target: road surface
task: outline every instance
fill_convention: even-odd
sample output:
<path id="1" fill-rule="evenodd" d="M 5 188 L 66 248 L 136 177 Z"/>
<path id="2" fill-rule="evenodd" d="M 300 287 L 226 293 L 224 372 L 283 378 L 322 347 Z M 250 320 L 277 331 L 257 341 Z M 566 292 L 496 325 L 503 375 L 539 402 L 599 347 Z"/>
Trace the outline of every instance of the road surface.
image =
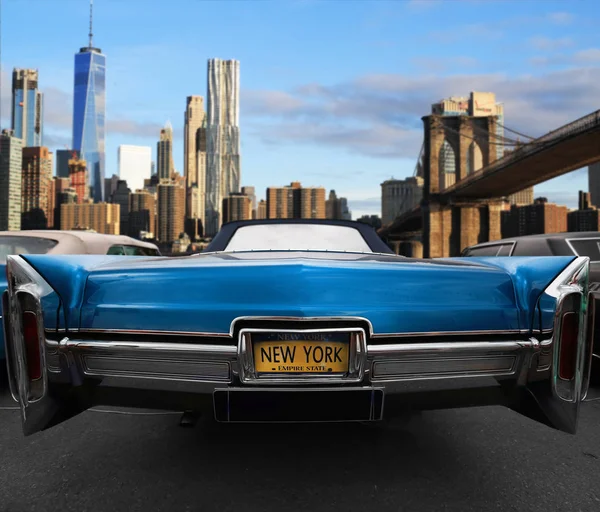
<path id="1" fill-rule="evenodd" d="M 0 393 L 0 511 L 112 511 L 197 510 L 208 511 L 371 511 L 429 510 L 458 511 L 600 511 L 600 401 L 583 405 L 579 433 L 575 436 L 559 433 L 500 407 L 425 412 L 410 422 L 374 429 L 359 425 L 280 426 L 275 425 L 227 426 L 220 428 L 201 423 L 194 428 L 178 427 L 179 416 L 171 413 L 136 412 L 105 408 L 87 412 L 52 429 L 27 438 L 21 436 L 19 412 L 8 395 Z"/>

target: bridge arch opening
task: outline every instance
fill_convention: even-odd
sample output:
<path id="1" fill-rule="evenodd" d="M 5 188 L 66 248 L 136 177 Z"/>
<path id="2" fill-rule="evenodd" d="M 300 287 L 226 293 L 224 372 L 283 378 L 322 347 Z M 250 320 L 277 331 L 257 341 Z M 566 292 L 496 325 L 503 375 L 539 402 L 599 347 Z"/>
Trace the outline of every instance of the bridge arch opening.
<path id="1" fill-rule="evenodd" d="M 470 145 L 466 157 L 466 174 L 469 175 L 482 168 L 483 166 L 483 154 L 481 148 L 477 142 L 473 141 Z"/>
<path id="2" fill-rule="evenodd" d="M 439 170 L 439 187 L 440 191 L 452 186 L 456 181 L 456 154 L 451 144 L 445 139 L 440 148 L 438 162 Z"/>

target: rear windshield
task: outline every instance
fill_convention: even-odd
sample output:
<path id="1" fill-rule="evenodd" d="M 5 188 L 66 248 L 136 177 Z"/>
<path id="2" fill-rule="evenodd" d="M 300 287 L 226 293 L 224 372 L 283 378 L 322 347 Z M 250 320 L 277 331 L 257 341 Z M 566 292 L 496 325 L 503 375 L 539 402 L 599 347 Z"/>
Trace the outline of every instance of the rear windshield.
<path id="1" fill-rule="evenodd" d="M 573 249 L 578 256 L 584 256 L 589 257 L 592 262 L 600 262 L 600 238 L 594 238 L 592 239 L 572 239 L 568 240 Z"/>
<path id="2" fill-rule="evenodd" d="M 265 224 L 242 226 L 236 230 L 226 246 L 225 251 L 300 250 L 364 252 L 372 252 L 359 230 L 346 226 L 332 225 L 298 224 L 286 223 L 284 224 Z"/>
<path id="3" fill-rule="evenodd" d="M 44 254 L 57 245 L 58 242 L 54 240 L 43 238 L 30 237 L 10 236 L 2 236 L 0 239 L 0 263 L 5 263 L 7 255 L 32 254 Z"/>

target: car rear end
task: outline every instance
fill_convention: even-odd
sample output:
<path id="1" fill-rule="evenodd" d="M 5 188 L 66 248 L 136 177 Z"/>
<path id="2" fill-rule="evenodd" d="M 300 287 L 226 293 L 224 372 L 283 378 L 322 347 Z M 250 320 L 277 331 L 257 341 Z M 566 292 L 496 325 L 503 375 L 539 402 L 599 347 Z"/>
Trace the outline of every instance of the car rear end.
<path id="1" fill-rule="evenodd" d="M 154 258 L 130 265 L 96 258 L 89 267 L 64 259 L 10 257 L 8 263 L 9 288 L 3 297 L 11 393 L 21 403 L 24 433 L 30 434 L 49 427 L 92 406 L 101 404 L 199 411 L 223 422 L 376 421 L 415 409 L 500 404 L 559 429 L 576 432 L 579 405 L 586 392 L 591 351 L 585 328 L 587 297 L 588 259 L 568 258 L 535 269 L 532 260 L 511 266 L 499 259 L 486 263 L 476 262 L 400 263 L 388 256 L 380 261 L 370 257 L 343 255 L 332 263 L 301 257 L 278 264 L 250 254 L 242 264 L 229 257 L 204 259 L 216 263 L 202 267 L 199 259 L 187 258 L 166 263 Z M 217 329 L 237 313 L 226 330 Z M 227 275 L 236 286 L 225 288 Z M 393 328 L 400 325 L 413 327 L 402 331 Z"/>

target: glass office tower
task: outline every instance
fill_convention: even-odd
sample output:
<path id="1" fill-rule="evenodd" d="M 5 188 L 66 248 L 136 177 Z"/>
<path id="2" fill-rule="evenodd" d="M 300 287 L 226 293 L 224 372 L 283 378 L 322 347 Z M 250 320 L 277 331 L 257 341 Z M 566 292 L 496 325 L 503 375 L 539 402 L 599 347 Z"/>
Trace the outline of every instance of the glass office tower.
<path id="1" fill-rule="evenodd" d="M 90 197 L 96 202 L 104 201 L 105 155 L 105 79 L 106 59 L 100 49 L 90 46 L 83 48 L 75 56 L 74 96 L 73 111 L 73 149 L 79 151 L 82 158 L 86 160 L 90 190 Z"/>

